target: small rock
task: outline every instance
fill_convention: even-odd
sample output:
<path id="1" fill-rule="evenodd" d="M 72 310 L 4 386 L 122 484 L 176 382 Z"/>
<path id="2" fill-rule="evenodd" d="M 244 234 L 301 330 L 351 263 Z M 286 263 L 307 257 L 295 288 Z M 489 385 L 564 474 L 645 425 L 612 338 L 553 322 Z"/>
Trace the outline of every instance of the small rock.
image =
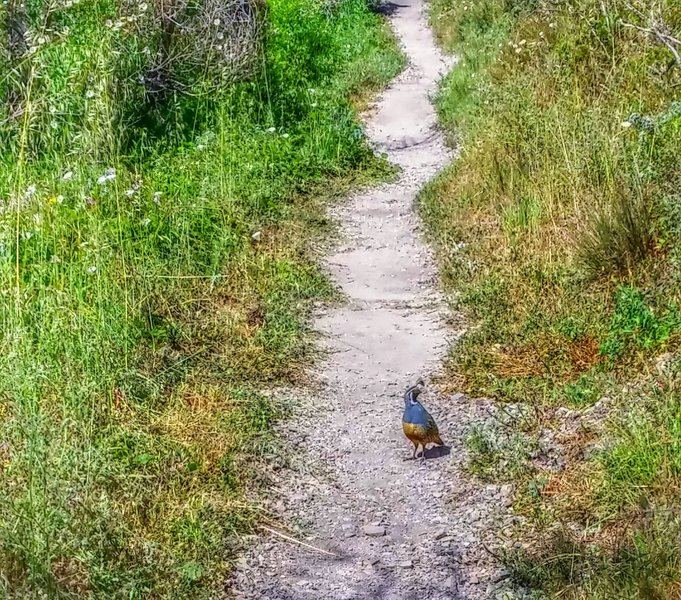
<path id="1" fill-rule="evenodd" d="M 386 535 L 386 531 L 385 527 L 380 526 L 376 525 L 367 525 L 363 527 L 363 531 L 364 535 L 371 537 L 381 537 Z"/>
<path id="2" fill-rule="evenodd" d="M 412 568 L 413 566 L 413 564 L 411 560 L 407 560 L 400 562 L 399 565 L 402 568 Z"/>

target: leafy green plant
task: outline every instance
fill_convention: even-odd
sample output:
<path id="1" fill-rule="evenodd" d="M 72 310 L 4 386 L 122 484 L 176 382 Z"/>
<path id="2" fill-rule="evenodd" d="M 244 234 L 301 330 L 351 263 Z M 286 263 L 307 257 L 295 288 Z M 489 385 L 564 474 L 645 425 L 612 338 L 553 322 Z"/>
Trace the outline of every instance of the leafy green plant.
<path id="1" fill-rule="evenodd" d="M 629 348 L 634 348 L 647 350 L 660 347 L 669 340 L 673 333 L 681 327 L 681 316 L 676 306 L 671 306 L 656 314 L 646 302 L 641 291 L 631 286 L 621 286 L 615 296 L 615 308 L 610 324 L 608 334 L 601 344 L 601 352 L 610 359 L 620 358 Z"/>

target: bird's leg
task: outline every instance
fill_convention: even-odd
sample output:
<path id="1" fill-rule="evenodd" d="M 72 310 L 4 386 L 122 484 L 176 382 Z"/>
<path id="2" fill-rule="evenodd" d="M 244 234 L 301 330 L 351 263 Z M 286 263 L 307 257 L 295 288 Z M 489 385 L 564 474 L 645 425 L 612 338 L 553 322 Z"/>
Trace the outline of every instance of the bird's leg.
<path id="1" fill-rule="evenodd" d="M 419 444 L 415 442 L 411 442 L 414 444 L 414 448 L 413 455 L 412 459 L 415 460 L 417 455 L 417 452 Z"/>
<path id="2" fill-rule="evenodd" d="M 426 444 L 422 444 L 422 450 L 421 454 L 422 460 L 426 461 Z"/>

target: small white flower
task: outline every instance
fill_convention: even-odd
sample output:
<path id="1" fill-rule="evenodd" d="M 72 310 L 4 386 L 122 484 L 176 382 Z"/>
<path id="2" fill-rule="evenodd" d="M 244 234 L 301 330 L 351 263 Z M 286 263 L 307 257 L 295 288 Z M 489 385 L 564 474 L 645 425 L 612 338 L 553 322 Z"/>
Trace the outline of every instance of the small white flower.
<path id="1" fill-rule="evenodd" d="M 150 218 L 146 218 L 142 220 L 142 225 L 146 227 L 151 224 L 151 220 Z"/>
<path id="2" fill-rule="evenodd" d="M 526 40 L 524 39 L 523 39 L 519 42 L 519 46 L 520 44 L 521 46 L 526 44 Z"/>
<path id="3" fill-rule="evenodd" d="M 314 102 L 309 105 L 313 108 L 317 107 L 318 105 L 318 103 L 316 102 Z"/>
<path id="4" fill-rule="evenodd" d="M 46 43 L 47 42 L 47 38 L 44 36 L 39 36 L 37 39 L 37 41 L 38 45 L 42 45 Z"/>
<path id="5" fill-rule="evenodd" d="M 31 198 L 36 192 L 36 188 L 37 189 L 35 185 L 30 185 L 26 190 L 24 194 L 24 198 L 27 199 Z"/>
<path id="6" fill-rule="evenodd" d="M 549 26 L 550 28 L 554 28 L 556 27 L 556 23 L 554 22 L 550 23 Z"/>
<path id="7" fill-rule="evenodd" d="M 50 262 L 54 264 L 58 264 L 61 263 L 61 259 L 56 255 L 52 255 L 50 259 Z"/>
<path id="8" fill-rule="evenodd" d="M 162 195 L 162 192 L 158 191 L 153 194 L 153 198 L 152 200 L 155 204 L 159 205 L 160 203 L 160 199 Z"/>
<path id="9" fill-rule="evenodd" d="M 137 192 L 137 190 L 131 188 L 125 191 L 125 195 L 130 198 L 131 197 L 133 197 Z"/>
<path id="10" fill-rule="evenodd" d="M 30 231 L 24 231 L 26 232 L 22 232 L 21 237 L 22 240 L 26 241 L 32 238 L 33 237 L 33 233 Z"/>
<path id="11" fill-rule="evenodd" d="M 268 133 L 272 133 L 276 132 L 276 127 L 271 127 L 266 130 Z"/>
<path id="12" fill-rule="evenodd" d="M 58 195 L 56 198 L 57 203 L 62 204 L 64 200 L 64 196 L 62 195 Z"/>
<path id="13" fill-rule="evenodd" d="M 35 213 L 33 216 L 33 220 L 35 224 L 39 226 L 40 225 L 42 224 L 43 218 L 41 214 L 39 213 Z"/>
<path id="14" fill-rule="evenodd" d="M 624 121 L 621 123 L 621 127 L 626 128 L 630 128 L 632 125 L 633 124 L 629 121 Z"/>
<path id="15" fill-rule="evenodd" d="M 287 133 L 283 133 L 281 137 L 286 139 L 287 138 L 289 137 L 289 134 Z"/>
<path id="16" fill-rule="evenodd" d="M 261 239 L 262 235 L 261 231 L 258 231 L 254 233 L 251 236 L 254 241 L 258 241 Z"/>
<path id="17" fill-rule="evenodd" d="M 198 144 L 196 147 L 197 150 L 199 151 L 203 151 L 205 149 L 205 145 L 203 144 Z"/>
<path id="18" fill-rule="evenodd" d="M 116 172 L 114 168 L 107 168 L 102 176 L 98 177 L 97 184 L 102 185 L 110 181 L 115 180 L 116 176 Z"/>
<path id="19" fill-rule="evenodd" d="M 94 266 L 90 266 L 87 268 L 87 272 L 92 274 L 97 272 L 97 267 L 93 265 Z"/>
<path id="20" fill-rule="evenodd" d="M 87 90 L 85 96 L 89 99 L 93 98 L 95 96 L 95 92 L 92 90 Z"/>
<path id="21" fill-rule="evenodd" d="M 217 18 L 213 21 L 213 25 L 218 26 L 222 23 L 221 22 L 219 18 Z"/>
<path id="22" fill-rule="evenodd" d="M 148 4 L 145 2 L 144 2 L 139 5 L 139 7 L 140 11 L 144 12 L 145 11 L 148 9 Z"/>
<path id="23" fill-rule="evenodd" d="M 70 171 L 65 172 L 62 178 L 64 181 L 68 181 L 72 179 L 74 175 L 73 171 L 68 170 Z"/>
<path id="24" fill-rule="evenodd" d="M 106 27 L 111 28 L 113 27 L 113 21 L 109 19 L 105 23 Z"/>

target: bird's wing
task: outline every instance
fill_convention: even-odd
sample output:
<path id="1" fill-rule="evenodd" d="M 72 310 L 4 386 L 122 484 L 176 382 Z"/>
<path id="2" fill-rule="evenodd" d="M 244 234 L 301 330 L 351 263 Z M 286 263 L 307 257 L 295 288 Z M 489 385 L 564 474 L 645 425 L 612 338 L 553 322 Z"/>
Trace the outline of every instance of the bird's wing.
<path id="1" fill-rule="evenodd" d="M 439 432 L 438 427 L 433 417 L 424 409 L 425 415 L 427 421 L 428 427 L 428 429 L 433 431 L 436 434 L 440 433 Z"/>

